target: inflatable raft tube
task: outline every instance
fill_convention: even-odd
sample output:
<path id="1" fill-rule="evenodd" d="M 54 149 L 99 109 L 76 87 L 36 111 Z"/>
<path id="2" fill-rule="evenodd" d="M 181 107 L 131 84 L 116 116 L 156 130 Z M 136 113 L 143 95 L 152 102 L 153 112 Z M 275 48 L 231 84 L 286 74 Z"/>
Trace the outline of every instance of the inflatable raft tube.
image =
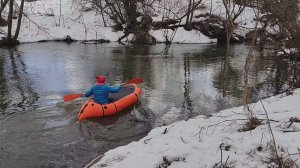
<path id="1" fill-rule="evenodd" d="M 119 92 L 117 93 L 111 93 L 110 92 L 109 97 L 112 101 L 111 103 L 102 105 L 102 104 L 95 103 L 93 99 L 91 99 L 85 102 L 81 108 L 77 117 L 77 120 L 80 121 L 88 118 L 99 117 L 110 115 L 112 115 L 125 109 L 137 103 L 141 94 L 141 89 L 135 84 L 128 84 L 123 86 L 122 86 Z"/>

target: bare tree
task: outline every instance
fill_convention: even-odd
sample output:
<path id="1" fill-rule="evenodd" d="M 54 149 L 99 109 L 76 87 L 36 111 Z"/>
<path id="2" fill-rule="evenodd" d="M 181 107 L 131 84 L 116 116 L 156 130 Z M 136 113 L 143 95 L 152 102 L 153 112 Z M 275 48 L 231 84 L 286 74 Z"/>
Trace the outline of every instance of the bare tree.
<path id="1" fill-rule="evenodd" d="M 17 39 L 18 39 L 19 34 L 21 27 L 22 18 L 23 14 L 24 4 L 25 0 L 21 0 L 21 3 L 19 8 L 15 3 L 14 0 L 5 0 L 3 3 L 3 0 L 1 2 L 0 14 L 1 13 L 2 13 L 7 3 L 8 4 L 9 4 L 8 18 L 7 19 L 8 23 L 7 30 L 7 34 L 6 39 L 5 37 L 3 41 L 2 39 L 2 44 L 11 45 L 15 45 L 19 43 Z M 16 10 L 14 7 L 14 5 L 18 7 L 18 19 L 16 28 L 14 36 L 12 33 L 13 15 L 14 10 Z M 1 17 L 0 19 L 1 21 Z"/>
<path id="2" fill-rule="evenodd" d="M 19 15 L 18 19 L 17 26 L 15 34 L 13 38 L 13 42 L 16 43 L 16 41 L 17 41 L 21 26 L 22 16 L 23 16 L 24 2 L 26 0 L 21 0 L 21 2 L 19 10 Z"/>
<path id="3" fill-rule="evenodd" d="M 6 1 L 1 0 L 0 9 L 0 17 L 4 9 L 9 1 L 10 0 L 4 0 Z"/>
<path id="4" fill-rule="evenodd" d="M 96 4 L 97 9 L 97 11 L 99 7 L 102 19 L 104 26 L 105 27 L 107 27 L 106 21 L 105 18 L 104 14 L 105 16 L 103 4 L 102 0 L 99 0 L 97 3 L 97 0 L 92 1 Z"/>
<path id="5" fill-rule="evenodd" d="M 10 0 L 4 0 L 6 1 L 1 0 L 0 7 L 0 26 L 6 25 L 2 22 L 4 22 L 2 17 L 2 13 L 4 10 L 6 6 L 9 1 Z"/>
<path id="6" fill-rule="evenodd" d="M 291 41 L 290 46 L 296 48 L 298 51 L 297 56 L 299 60 L 300 58 L 299 54 L 300 50 L 300 33 L 299 14 L 299 7 L 300 3 L 299 0 L 263 0 L 262 2 L 261 0 L 262 11 L 267 13 L 270 17 L 270 19 L 272 18 L 278 21 L 279 28 L 280 28 L 282 32 L 286 32 L 288 38 L 289 36 Z"/>
<path id="7" fill-rule="evenodd" d="M 13 6 L 14 0 L 9 0 L 9 8 L 8 23 L 8 29 L 7 33 L 8 31 L 7 39 L 7 43 L 10 44 L 12 43 L 12 23 L 13 15 L 12 17 L 13 13 Z"/>
<path id="8" fill-rule="evenodd" d="M 293 89 L 295 87 L 300 87 L 300 70 L 299 66 L 300 56 L 300 35 L 299 12 L 300 12 L 299 7 L 300 3 L 299 0 L 263 0 L 261 1 L 257 1 L 258 5 L 256 5 L 262 14 L 263 13 L 262 17 L 259 19 L 264 25 L 260 33 L 261 39 L 265 36 L 272 40 L 274 48 L 279 50 L 286 56 L 291 60 L 289 64 L 289 71 L 285 74 L 291 76 L 291 78 L 287 78 L 284 82 L 289 84 L 292 87 L 289 89 Z M 277 27 L 275 35 L 266 31 L 266 27 L 276 27 Z"/>
<path id="9" fill-rule="evenodd" d="M 224 25 L 225 25 L 226 33 L 226 42 L 227 46 L 229 44 L 232 37 L 234 31 L 235 25 L 234 21 L 237 19 L 244 10 L 247 4 L 247 1 L 239 5 L 238 5 L 231 0 L 222 0 L 223 4 L 225 8 L 226 14 Z"/>
<path id="10" fill-rule="evenodd" d="M 202 0 L 199 0 L 196 4 L 195 0 L 189 0 L 188 11 L 187 9 L 186 16 L 186 24 L 185 29 L 187 30 L 191 30 L 192 28 L 191 29 L 191 24 L 193 20 L 194 14 L 195 9 L 201 4 Z"/>

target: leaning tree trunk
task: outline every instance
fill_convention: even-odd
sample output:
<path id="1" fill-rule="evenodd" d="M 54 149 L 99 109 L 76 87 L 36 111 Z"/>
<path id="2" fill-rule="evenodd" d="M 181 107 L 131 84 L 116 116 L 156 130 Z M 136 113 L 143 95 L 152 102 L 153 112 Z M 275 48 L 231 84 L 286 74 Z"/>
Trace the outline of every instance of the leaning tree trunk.
<path id="1" fill-rule="evenodd" d="M 6 1 L 1 0 L 0 14 L 1 15 L 6 6 L 9 1 L 10 0 L 4 0 Z"/>
<path id="2" fill-rule="evenodd" d="M 99 6 L 102 18 L 104 25 L 104 27 L 107 27 L 106 22 L 104 16 L 103 8 L 102 4 L 102 0 L 99 1 Z"/>
<path id="3" fill-rule="evenodd" d="M 23 16 L 24 2 L 26 0 L 21 0 L 21 3 L 19 11 L 18 21 L 16 30 L 15 34 L 13 38 L 13 42 L 16 43 L 17 41 L 20 30 L 22 17 Z"/>
<path id="4" fill-rule="evenodd" d="M 0 5 L 0 27 L 2 23 L 1 24 L 2 20 L 2 9 L 1 11 L 3 4 L 3 0 L 1 0 Z"/>
<path id="5" fill-rule="evenodd" d="M 190 16 L 191 10 L 192 6 L 191 8 L 192 4 L 192 0 L 189 0 L 189 3 L 187 11 L 186 20 L 186 25 L 185 29 L 187 30 L 191 30 L 190 25 Z"/>
<path id="6" fill-rule="evenodd" d="M 10 0 L 9 8 L 8 23 L 8 30 L 7 39 L 7 43 L 10 44 L 12 39 L 12 20 L 13 10 L 13 6 L 14 0 Z"/>

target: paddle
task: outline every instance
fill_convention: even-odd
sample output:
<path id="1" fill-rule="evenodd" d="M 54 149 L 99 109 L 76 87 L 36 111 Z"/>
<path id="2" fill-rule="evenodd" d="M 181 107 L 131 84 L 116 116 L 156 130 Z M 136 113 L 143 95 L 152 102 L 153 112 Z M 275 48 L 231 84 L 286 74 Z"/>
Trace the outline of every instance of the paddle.
<path id="1" fill-rule="evenodd" d="M 132 79 L 127 82 L 121 84 L 121 86 L 128 84 L 134 83 L 139 84 L 137 83 L 142 83 L 143 82 L 143 78 L 134 78 Z"/>
<path id="2" fill-rule="evenodd" d="M 71 101 L 80 97 L 84 94 L 82 93 L 78 93 L 80 94 L 69 94 L 64 96 L 63 98 L 65 102 Z M 127 82 L 121 84 L 121 86 L 128 84 L 134 83 L 139 84 L 137 83 L 141 83 L 143 82 L 143 78 L 134 78 L 132 79 Z"/>
<path id="3" fill-rule="evenodd" d="M 63 98 L 65 102 L 71 101 L 80 97 L 84 94 L 82 93 L 78 93 L 80 94 L 69 94 L 64 96 Z"/>

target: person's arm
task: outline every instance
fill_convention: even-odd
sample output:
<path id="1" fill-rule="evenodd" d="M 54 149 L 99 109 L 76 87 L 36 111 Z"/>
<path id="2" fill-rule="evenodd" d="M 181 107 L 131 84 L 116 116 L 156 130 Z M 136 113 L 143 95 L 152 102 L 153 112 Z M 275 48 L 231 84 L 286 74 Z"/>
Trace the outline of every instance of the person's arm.
<path id="1" fill-rule="evenodd" d="M 92 95 L 93 93 L 93 86 L 91 89 L 84 93 L 83 92 L 83 96 L 88 97 Z"/>
<path id="2" fill-rule="evenodd" d="M 120 91 L 121 87 L 119 86 L 111 86 L 109 87 L 110 89 L 111 94 L 112 93 L 116 93 Z"/>

